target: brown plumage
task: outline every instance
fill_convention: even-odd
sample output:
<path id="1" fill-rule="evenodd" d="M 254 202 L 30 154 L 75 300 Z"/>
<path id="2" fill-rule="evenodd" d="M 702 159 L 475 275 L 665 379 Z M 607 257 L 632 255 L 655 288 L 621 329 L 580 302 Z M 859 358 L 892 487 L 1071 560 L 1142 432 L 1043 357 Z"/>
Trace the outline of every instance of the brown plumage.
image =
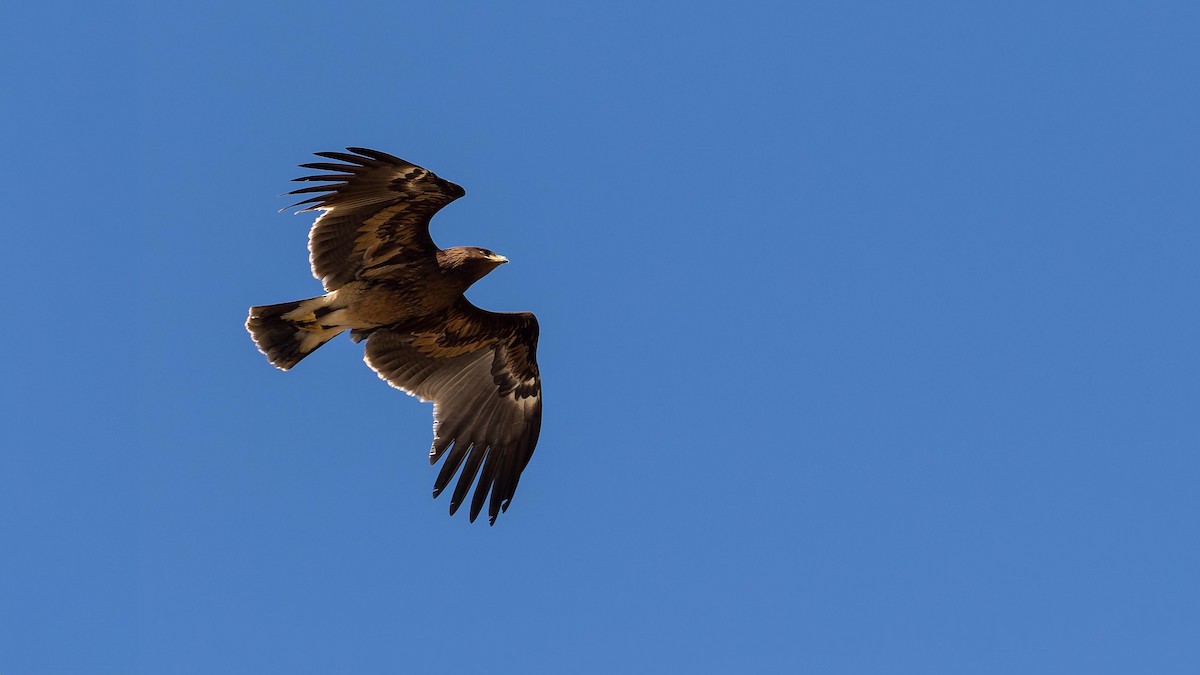
<path id="1" fill-rule="evenodd" d="M 437 497 L 461 468 L 449 507 L 454 515 L 479 474 L 469 513 L 473 522 L 487 500 L 490 523 L 507 508 L 538 440 L 541 420 L 541 384 L 536 358 L 538 323 L 532 313 L 493 313 L 474 306 L 463 296 L 465 290 L 507 259 L 478 247 L 437 248 L 429 234 L 430 219 L 440 209 L 466 192 L 426 170 L 389 154 L 363 148 L 348 148 L 352 154 L 325 151 L 316 155 L 343 163 L 316 162 L 301 167 L 335 173 L 304 176 L 296 181 L 323 181 L 327 184 L 301 188 L 288 194 L 320 193 L 294 205 L 321 211 L 309 234 L 311 271 L 328 293 L 306 300 L 251 308 L 246 325 L 258 347 L 275 366 L 286 371 L 329 340 L 347 329 L 355 341 L 366 340 L 365 361 L 386 382 L 434 405 L 434 441 L 429 455 L 431 464 L 446 456 L 432 493 Z"/>

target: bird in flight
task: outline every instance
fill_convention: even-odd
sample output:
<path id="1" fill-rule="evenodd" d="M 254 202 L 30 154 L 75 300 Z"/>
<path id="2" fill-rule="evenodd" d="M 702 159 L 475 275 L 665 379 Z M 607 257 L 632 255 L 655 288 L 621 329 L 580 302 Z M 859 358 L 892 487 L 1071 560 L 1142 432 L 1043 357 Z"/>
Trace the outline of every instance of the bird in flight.
<path id="1" fill-rule="evenodd" d="M 473 523 L 487 501 L 490 524 L 507 509 L 539 438 L 542 411 L 540 378 L 536 355 L 539 326 L 533 313 L 497 313 L 477 308 L 464 297 L 465 290 L 508 259 L 478 246 L 438 249 L 428 232 L 431 218 L 443 207 L 466 193 L 461 187 L 400 158 L 374 150 L 352 147 L 350 153 L 320 152 L 315 155 L 337 162 L 314 162 L 300 167 L 323 172 L 294 179 L 325 183 L 297 189 L 287 194 L 315 195 L 289 207 L 324 211 L 311 226 L 309 244 L 311 270 L 327 291 L 324 295 L 304 300 L 250 308 L 246 326 L 259 350 L 279 369 L 288 370 L 327 341 L 348 329 L 354 342 L 366 341 L 364 362 L 389 384 L 434 405 L 434 439 L 429 455 L 431 465 L 446 457 L 434 484 L 433 497 L 439 496 L 462 467 L 450 501 L 450 515 L 457 511 L 479 475 L 468 513 Z"/>

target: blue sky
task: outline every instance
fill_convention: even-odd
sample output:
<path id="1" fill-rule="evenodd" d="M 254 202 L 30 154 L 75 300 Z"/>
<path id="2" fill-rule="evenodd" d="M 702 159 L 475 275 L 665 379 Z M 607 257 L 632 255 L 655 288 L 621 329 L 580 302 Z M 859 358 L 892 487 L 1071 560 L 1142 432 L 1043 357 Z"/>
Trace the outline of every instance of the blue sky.
<path id="1" fill-rule="evenodd" d="M 1200 272 L 1199 8 L 1192 2 L 313 3 L 27 3 L 9 7 L 0 40 L 8 285 L 4 391 L 7 449 L 0 454 L 0 673 L 213 673 L 446 672 L 1195 673 L 1200 666 L 1200 422 Z M 287 374 L 270 368 L 241 327 L 249 306 L 317 295 L 304 250 L 310 215 L 277 214 L 298 164 L 350 144 L 378 148 L 425 166 L 468 190 L 433 223 L 439 245 L 484 245 L 512 259 L 468 293 L 482 307 L 539 314 L 546 409 L 541 442 L 509 512 L 493 527 L 446 515 L 447 500 L 428 496 L 436 473 L 426 463 L 432 409 L 384 385 L 362 364 L 360 347 L 340 338 Z"/>

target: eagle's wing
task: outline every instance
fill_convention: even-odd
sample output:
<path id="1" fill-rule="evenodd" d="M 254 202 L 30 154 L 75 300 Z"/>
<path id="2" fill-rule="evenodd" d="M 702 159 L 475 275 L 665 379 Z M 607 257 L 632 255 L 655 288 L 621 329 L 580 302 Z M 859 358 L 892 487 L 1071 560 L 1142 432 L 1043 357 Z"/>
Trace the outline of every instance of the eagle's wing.
<path id="1" fill-rule="evenodd" d="M 532 313 L 495 313 L 481 310 L 464 299 L 450 311 L 442 325 L 411 333 L 382 329 L 372 332 L 367 339 L 365 360 L 371 368 L 392 385 L 425 400 L 434 401 L 434 441 L 430 453 L 431 465 L 445 454 L 447 458 L 435 482 L 434 497 L 440 495 L 461 465 L 462 469 L 449 506 L 451 515 L 457 511 L 478 472 L 480 477 L 471 502 L 470 521 L 476 520 L 490 489 L 489 520 L 494 524 L 497 515 L 506 510 L 538 440 L 541 422 L 541 384 L 536 358 L 538 323 Z"/>
<path id="2" fill-rule="evenodd" d="M 332 183 L 293 190 L 287 194 L 323 193 L 288 207 L 305 206 L 300 212 L 315 210 L 326 211 L 315 221 L 309 236 L 310 259 L 313 275 L 322 282 L 326 290 L 334 290 L 356 279 L 386 276 L 400 267 L 415 265 L 435 265 L 436 248 L 428 232 L 430 219 L 439 209 L 466 193 L 461 187 L 438 177 L 425 169 L 383 152 L 362 148 L 348 148 L 353 154 L 319 151 L 318 156 L 341 161 L 346 164 L 322 162 L 303 164 L 302 168 L 341 173 L 303 176 L 295 181 L 328 181 Z"/>

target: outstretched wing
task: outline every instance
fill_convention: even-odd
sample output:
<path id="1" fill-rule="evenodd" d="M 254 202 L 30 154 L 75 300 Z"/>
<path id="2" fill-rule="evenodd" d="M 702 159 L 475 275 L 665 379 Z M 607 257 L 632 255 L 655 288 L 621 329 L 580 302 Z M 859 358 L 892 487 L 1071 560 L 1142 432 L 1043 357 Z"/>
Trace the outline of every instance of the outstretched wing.
<path id="1" fill-rule="evenodd" d="M 444 455 L 446 459 L 435 482 L 434 497 L 440 495 L 461 465 L 462 470 L 451 498 L 450 514 L 457 512 L 478 472 L 479 478 L 471 503 L 470 520 L 475 521 L 490 490 L 489 519 L 493 525 L 498 514 L 506 510 L 537 443 L 541 422 L 541 388 L 536 356 L 538 325 L 533 313 L 495 313 L 481 310 L 464 299 L 450 311 L 442 324 L 412 334 L 382 328 L 368 335 L 365 360 L 371 368 L 392 385 L 425 400 L 434 401 L 434 439 L 430 454 L 431 465 Z"/>
<path id="2" fill-rule="evenodd" d="M 315 155 L 347 163 L 316 162 L 300 165 L 304 168 L 340 173 L 303 176 L 294 181 L 327 181 L 331 183 L 297 189 L 287 194 L 323 193 L 288 207 L 306 206 L 298 212 L 317 210 L 325 211 L 314 223 L 309 236 L 310 260 L 313 274 L 329 290 L 334 290 L 358 278 L 386 278 L 404 267 L 436 265 L 434 256 L 437 249 L 428 232 L 430 219 L 440 209 L 466 192 L 460 186 L 442 179 L 425 169 L 383 152 L 362 148 L 346 148 L 355 154 L 322 151 Z"/>

